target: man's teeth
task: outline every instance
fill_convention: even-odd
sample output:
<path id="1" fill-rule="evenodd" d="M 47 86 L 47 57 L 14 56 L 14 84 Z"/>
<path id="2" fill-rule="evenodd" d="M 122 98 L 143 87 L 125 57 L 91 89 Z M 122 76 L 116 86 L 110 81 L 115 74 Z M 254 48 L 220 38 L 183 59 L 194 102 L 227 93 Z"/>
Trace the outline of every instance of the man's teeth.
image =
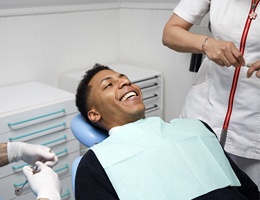
<path id="1" fill-rule="evenodd" d="M 135 92 L 130 92 L 126 94 L 125 94 L 121 100 L 121 101 L 125 101 L 126 100 L 130 97 L 133 96 L 137 96 Z"/>

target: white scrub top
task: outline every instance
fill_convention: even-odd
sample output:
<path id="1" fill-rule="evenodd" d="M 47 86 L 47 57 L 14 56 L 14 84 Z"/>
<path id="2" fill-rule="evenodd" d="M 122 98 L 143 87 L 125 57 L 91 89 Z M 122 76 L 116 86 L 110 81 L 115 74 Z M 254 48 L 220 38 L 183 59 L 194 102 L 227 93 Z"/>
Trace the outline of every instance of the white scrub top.
<path id="1" fill-rule="evenodd" d="M 205 58 L 201 66 L 194 84 L 188 93 L 185 104 L 181 114 L 182 118 L 195 118 L 203 120 L 210 125 L 219 137 L 220 135 L 228 106 L 228 101 L 234 73 L 235 67 L 222 67 L 217 65 L 212 61 L 207 58 Z M 255 159 L 260 159 L 260 79 L 253 74 L 251 78 L 246 77 L 248 67 L 242 67 L 240 73 L 234 100 L 233 109 L 230 120 L 225 148 L 227 152 L 231 153 L 238 156 Z M 251 6 L 251 0 L 181 0 L 174 10 L 175 13 L 187 21 L 194 24 L 199 24 L 204 16 L 210 11 L 210 17 L 212 36 L 218 39 L 234 42 L 239 50 L 241 37 L 244 30 L 244 26 Z M 260 60 L 260 2 L 255 10 L 258 15 L 256 19 L 252 21 L 247 37 L 244 55 L 246 63 L 251 63 Z"/>

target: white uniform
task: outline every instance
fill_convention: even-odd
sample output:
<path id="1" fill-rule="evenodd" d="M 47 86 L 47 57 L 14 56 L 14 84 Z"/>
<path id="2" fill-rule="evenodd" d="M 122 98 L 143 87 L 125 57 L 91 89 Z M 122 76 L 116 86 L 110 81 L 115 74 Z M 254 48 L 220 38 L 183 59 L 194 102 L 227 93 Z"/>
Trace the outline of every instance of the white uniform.
<path id="1" fill-rule="evenodd" d="M 259 181 L 260 177 L 260 85 L 260 79 L 253 74 L 251 78 L 246 77 L 248 67 L 242 67 L 240 73 L 234 100 L 233 109 L 229 124 L 227 140 L 225 146 L 226 151 L 237 156 L 253 159 L 259 163 L 257 167 L 258 171 L 255 178 Z M 228 106 L 228 101 L 234 73 L 235 67 L 223 67 L 219 66 L 206 57 L 201 66 L 194 84 L 187 95 L 186 102 L 182 112 L 181 117 L 188 118 L 196 118 L 206 122 L 211 126 L 218 136 L 220 135 Z M 234 42 L 239 50 L 240 45 L 240 41 L 251 6 L 251 0 L 181 0 L 174 10 L 176 14 L 191 23 L 198 25 L 210 9 L 210 17 L 212 36 L 217 39 Z M 260 59 L 260 2 L 255 10 L 259 16 L 252 20 L 247 37 L 244 55 L 246 63 L 252 63 Z M 260 189 L 260 183 L 258 185 Z"/>

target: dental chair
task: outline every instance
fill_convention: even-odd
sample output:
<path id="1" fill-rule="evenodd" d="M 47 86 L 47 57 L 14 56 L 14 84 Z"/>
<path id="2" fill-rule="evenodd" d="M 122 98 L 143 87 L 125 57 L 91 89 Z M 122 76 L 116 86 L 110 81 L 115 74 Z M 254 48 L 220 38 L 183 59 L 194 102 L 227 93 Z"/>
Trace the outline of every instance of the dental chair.
<path id="1" fill-rule="evenodd" d="M 75 137 L 80 143 L 88 148 L 92 147 L 95 144 L 99 143 L 108 137 L 108 133 L 105 131 L 101 131 L 103 130 L 94 127 L 87 122 L 80 113 L 78 113 L 72 118 L 71 123 L 71 130 Z M 83 156 L 78 156 L 73 162 L 71 170 L 72 186 L 74 194 L 75 194 L 75 178 L 78 165 L 82 157 Z"/>

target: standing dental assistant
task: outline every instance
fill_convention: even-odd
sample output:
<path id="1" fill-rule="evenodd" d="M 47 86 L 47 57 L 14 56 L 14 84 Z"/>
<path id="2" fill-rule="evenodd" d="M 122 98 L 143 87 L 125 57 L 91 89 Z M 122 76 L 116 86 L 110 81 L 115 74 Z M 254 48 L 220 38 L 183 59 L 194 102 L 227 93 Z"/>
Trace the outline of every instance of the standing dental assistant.
<path id="1" fill-rule="evenodd" d="M 260 9 L 259 0 L 181 0 L 174 10 L 173 14 L 165 26 L 163 36 L 163 44 L 176 51 L 180 52 L 203 53 L 207 56 L 203 62 L 198 73 L 194 84 L 187 95 L 185 105 L 182 110 L 181 117 L 186 118 L 195 118 L 207 122 L 218 136 L 220 138 L 221 132 L 227 132 L 227 136 L 225 146 L 226 151 L 232 154 L 233 159 L 241 169 L 247 173 L 255 182 L 260 190 L 260 81 Z M 209 12 L 212 37 L 198 34 L 194 34 L 188 31 L 194 24 L 199 25 L 202 19 Z"/>

